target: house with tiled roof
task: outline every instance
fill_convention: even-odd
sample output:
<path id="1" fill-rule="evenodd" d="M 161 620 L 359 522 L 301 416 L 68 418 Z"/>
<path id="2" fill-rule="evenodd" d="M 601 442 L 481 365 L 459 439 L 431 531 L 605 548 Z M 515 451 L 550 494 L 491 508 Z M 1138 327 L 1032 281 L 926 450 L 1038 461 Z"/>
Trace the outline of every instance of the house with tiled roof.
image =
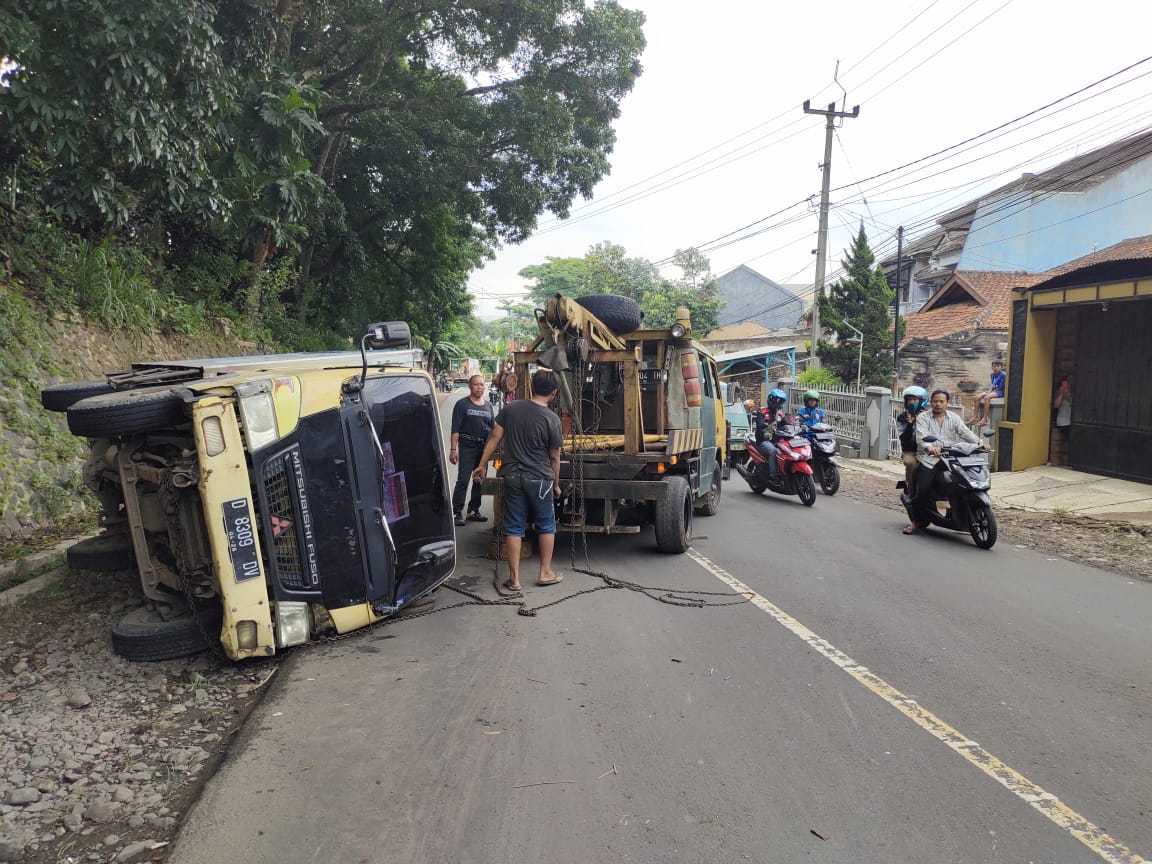
<path id="1" fill-rule="evenodd" d="M 974 395 L 987 387 L 992 359 L 1005 360 L 1007 346 L 1011 293 L 1014 288 L 1031 285 L 1039 278 L 1036 274 L 1019 271 L 1009 272 L 957 270 L 946 279 L 940 289 L 916 312 L 905 319 L 905 330 L 899 353 L 899 380 L 902 386 L 915 383 L 930 389 L 941 387 L 950 391 L 955 399 L 970 405 Z"/>
<path id="2" fill-rule="evenodd" d="M 1152 128 L 1068 159 L 1044 171 L 1027 173 L 938 217 L 935 226 L 922 236 L 905 240 L 899 271 L 902 315 L 917 307 L 945 286 L 954 271 L 1042 272 L 1132 237 L 1144 236 L 1152 229 L 1152 197 L 1145 194 L 1152 186 Z M 891 286 L 895 287 L 897 275 L 895 254 L 880 262 Z"/>
<path id="3" fill-rule="evenodd" d="M 1152 483 L 1152 347 L 1152 233 L 1145 232 L 1052 268 L 1031 283 L 1014 288 L 1011 294 L 1007 384 L 1003 420 L 998 426 L 997 459 L 1001 470 L 1018 470 L 1049 463 Z M 1062 379 L 1069 380 L 1071 409 L 1058 427 L 1052 397 Z"/>
<path id="4" fill-rule="evenodd" d="M 956 270 L 966 234 L 964 230 L 938 227 L 903 247 L 901 252 L 900 297 L 900 316 L 905 317 L 917 311 L 937 292 Z M 896 254 L 879 262 L 892 288 L 896 288 Z"/>

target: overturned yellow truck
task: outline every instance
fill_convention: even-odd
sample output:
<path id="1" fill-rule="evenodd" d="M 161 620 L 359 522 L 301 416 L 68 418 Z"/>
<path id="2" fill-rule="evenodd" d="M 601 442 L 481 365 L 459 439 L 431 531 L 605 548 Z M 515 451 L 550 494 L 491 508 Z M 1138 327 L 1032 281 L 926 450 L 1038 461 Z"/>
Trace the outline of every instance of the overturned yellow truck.
<path id="1" fill-rule="evenodd" d="M 45 408 L 66 413 L 70 431 L 90 441 L 84 479 L 100 501 L 103 532 L 67 550 L 73 569 L 95 571 L 136 570 L 143 603 L 111 625 L 114 649 L 129 660 L 162 660 L 194 653 L 217 644 L 230 660 L 262 657 L 326 634 L 344 634 L 400 612 L 438 587 L 452 572 L 455 562 L 454 531 L 434 387 L 404 321 L 370 325 L 357 352 L 269 355 L 140 363 L 100 381 L 54 385 L 40 394 Z"/>
<path id="2" fill-rule="evenodd" d="M 562 379 L 558 403 L 564 435 L 561 462 L 561 492 L 557 524 L 559 531 L 611 534 L 639 533 L 647 524 L 654 527 L 656 546 L 662 553 L 683 553 L 691 546 L 693 515 L 712 516 L 719 510 L 726 451 L 725 418 L 714 358 L 693 339 L 688 309 L 677 309 L 675 322 L 668 328 L 642 329 L 640 310 L 632 299 L 616 295 L 593 295 L 576 300 L 556 294 L 536 314 L 539 335 L 527 350 L 514 352 L 514 398 L 530 398 L 531 374 L 539 368 L 553 369 Z M 501 496 L 503 484 L 499 477 L 485 479 L 484 493 Z"/>

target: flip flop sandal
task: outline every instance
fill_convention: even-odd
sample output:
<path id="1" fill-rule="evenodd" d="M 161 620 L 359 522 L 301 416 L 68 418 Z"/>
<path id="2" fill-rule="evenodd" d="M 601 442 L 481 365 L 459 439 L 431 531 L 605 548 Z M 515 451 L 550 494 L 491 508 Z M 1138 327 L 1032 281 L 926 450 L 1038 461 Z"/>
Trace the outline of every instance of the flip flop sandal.
<path id="1" fill-rule="evenodd" d="M 542 586 L 548 586 L 557 584 L 563 581 L 563 573 L 557 572 L 552 580 L 537 580 L 535 585 Z"/>
<path id="2" fill-rule="evenodd" d="M 518 594 L 522 592 L 522 588 L 518 586 L 513 587 L 510 582 L 510 580 L 504 580 L 502 587 L 506 590 L 510 592 Z"/>

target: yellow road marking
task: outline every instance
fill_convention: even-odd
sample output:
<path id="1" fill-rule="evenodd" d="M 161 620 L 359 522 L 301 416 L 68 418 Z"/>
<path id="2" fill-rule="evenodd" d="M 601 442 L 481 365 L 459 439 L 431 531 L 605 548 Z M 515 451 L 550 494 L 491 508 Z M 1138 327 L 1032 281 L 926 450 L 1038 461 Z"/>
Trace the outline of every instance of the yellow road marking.
<path id="1" fill-rule="evenodd" d="M 870 690 L 1052 822 L 1066 831 L 1110 864 L 1147 864 L 1146 859 L 1135 853 L 1059 800 L 930 712 L 809 629 L 706 557 L 691 549 L 687 554 L 707 571 L 734 590 L 747 596 L 749 601 L 801 639 L 811 648 L 842 669 Z"/>

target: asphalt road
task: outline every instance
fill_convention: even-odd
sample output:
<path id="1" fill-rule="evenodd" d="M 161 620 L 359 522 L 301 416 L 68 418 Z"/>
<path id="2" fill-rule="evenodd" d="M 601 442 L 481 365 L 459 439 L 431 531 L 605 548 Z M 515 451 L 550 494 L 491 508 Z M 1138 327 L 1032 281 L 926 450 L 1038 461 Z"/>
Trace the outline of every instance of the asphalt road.
<path id="1" fill-rule="evenodd" d="M 231 755 L 187 820 L 169 862 L 554 862 L 1061 862 L 1138 861 L 1152 853 L 1152 737 L 1149 724 L 1151 584 L 1002 546 L 982 553 L 965 537 L 904 538 L 896 513 L 845 499 L 820 497 L 813 509 L 771 494 L 754 497 L 736 477 L 727 485 L 719 517 L 697 520 L 693 554 L 660 556 L 651 534 L 589 539 L 592 568 L 660 591 L 755 592 L 752 602 L 696 608 L 671 605 L 632 590 L 595 590 L 523 618 L 510 607 L 463 607 L 413 619 L 292 654 Z M 457 583 L 494 598 L 481 527 L 461 530 Z M 604 584 L 571 570 L 567 537 L 561 535 L 559 563 L 567 576 L 560 586 L 526 590 L 529 607 Z M 442 589 L 440 607 L 464 598 Z M 734 596 L 697 595 L 721 604 Z"/>

